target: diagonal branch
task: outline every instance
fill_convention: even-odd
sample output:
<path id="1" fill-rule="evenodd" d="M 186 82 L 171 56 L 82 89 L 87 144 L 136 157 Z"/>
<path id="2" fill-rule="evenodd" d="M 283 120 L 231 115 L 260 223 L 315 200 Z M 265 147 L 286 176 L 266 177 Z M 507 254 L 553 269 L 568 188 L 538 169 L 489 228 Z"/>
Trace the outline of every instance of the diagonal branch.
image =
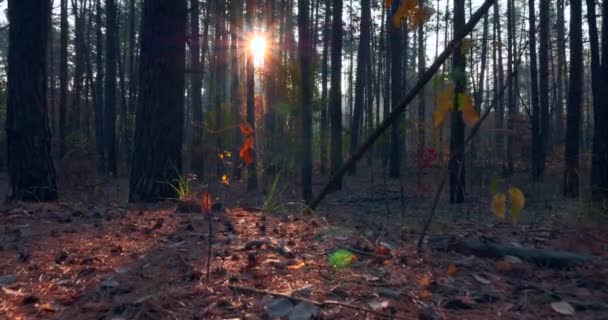
<path id="1" fill-rule="evenodd" d="M 399 117 L 407 108 L 409 104 L 432 78 L 442 65 L 448 58 L 454 50 L 458 50 L 461 41 L 470 33 L 471 33 L 476 25 L 497 0 L 486 0 L 476 12 L 471 17 L 469 21 L 464 27 L 463 33 L 456 35 L 448 44 L 444 50 L 420 78 L 414 87 L 408 93 L 401 103 L 394 107 L 392 111 L 371 134 L 365 142 L 357 148 L 357 149 L 335 173 L 330 178 L 319 193 L 313 199 L 308 205 L 309 210 L 314 210 L 330 191 L 331 187 L 335 182 L 339 178 L 355 163 L 366 153 L 375 142 Z"/>

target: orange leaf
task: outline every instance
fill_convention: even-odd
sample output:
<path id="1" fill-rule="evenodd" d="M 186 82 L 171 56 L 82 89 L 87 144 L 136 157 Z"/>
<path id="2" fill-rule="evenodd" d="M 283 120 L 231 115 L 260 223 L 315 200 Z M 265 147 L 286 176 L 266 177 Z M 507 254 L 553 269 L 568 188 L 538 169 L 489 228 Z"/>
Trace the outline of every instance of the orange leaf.
<path id="1" fill-rule="evenodd" d="M 496 270 L 502 273 L 505 273 L 511 270 L 511 265 L 508 261 L 504 260 L 500 260 L 495 263 Z"/>
<path id="2" fill-rule="evenodd" d="M 211 208 L 211 202 L 209 193 L 206 191 L 205 191 L 202 196 L 201 203 L 201 207 L 203 208 L 203 212 L 205 213 L 209 213 Z"/>
<path id="3" fill-rule="evenodd" d="M 459 105 L 462 111 L 463 121 L 469 126 L 473 126 L 481 118 L 477 112 L 473 107 L 473 102 L 471 97 L 467 94 L 459 94 Z"/>
<path id="4" fill-rule="evenodd" d="M 419 293 L 419 297 L 423 300 L 429 301 L 432 297 L 432 293 L 431 292 L 427 290 L 424 290 Z"/>
<path id="5" fill-rule="evenodd" d="M 247 137 L 249 137 L 253 135 L 254 133 L 254 131 L 250 124 L 246 122 L 241 122 L 243 123 L 239 124 L 239 127 L 242 133 Z"/>
<path id="6" fill-rule="evenodd" d="M 431 284 L 431 280 L 429 276 L 424 276 L 418 280 L 418 284 L 425 287 L 429 286 Z"/>
<path id="7" fill-rule="evenodd" d="M 253 148 L 253 137 L 249 136 L 244 142 L 240 149 L 239 155 L 244 162 L 249 165 L 249 164 L 253 163 L 253 152 L 252 154 Z"/>
<path id="8" fill-rule="evenodd" d="M 300 262 L 300 263 L 286 267 L 289 269 L 292 270 L 297 270 L 301 269 L 305 266 L 305 262 Z"/>
<path id="9" fill-rule="evenodd" d="M 381 245 L 377 247 L 374 253 L 374 255 L 379 256 L 383 256 L 390 255 L 391 251 L 390 248 L 389 248 L 385 246 Z"/>
<path id="10" fill-rule="evenodd" d="M 457 269 L 455 265 L 454 264 L 450 264 L 448 268 L 447 274 L 451 276 L 455 275 L 457 271 Z"/>

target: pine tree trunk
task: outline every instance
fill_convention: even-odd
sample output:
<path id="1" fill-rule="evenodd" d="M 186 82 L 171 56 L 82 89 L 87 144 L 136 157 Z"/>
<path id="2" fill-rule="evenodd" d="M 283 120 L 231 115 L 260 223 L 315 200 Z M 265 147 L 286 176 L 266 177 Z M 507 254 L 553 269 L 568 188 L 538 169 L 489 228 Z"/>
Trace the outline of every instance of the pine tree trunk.
<path id="1" fill-rule="evenodd" d="M 310 32 L 309 3 L 308 0 L 298 0 L 298 7 L 299 55 L 300 61 L 301 83 L 301 104 L 302 120 L 301 127 L 302 141 L 300 157 L 301 165 L 302 193 L 303 199 L 306 203 L 312 199 L 312 103 L 312 56 L 312 38 Z"/>
<path id="2" fill-rule="evenodd" d="M 104 141 L 104 102 L 103 81 L 104 77 L 103 56 L 103 50 L 102 19 L 101 0 L 96 0 L 96 72 L 95 89 L 97 98 L 95 102 L 95 131 L 96 153 L 96 164 L 97 174 L 101 176 L 106 173 L 106 154 Z"/>
<path id="3" fill-rule="evenodd" d="M 458 111 L 458 95 L 466 92 L 466 77 L 462 76 L 455 80 L 454 103 L 455 108 L 451 116 L 450 160 L 449 164 L 450 186 L 450 203 L 460 203 L 464 202 L 465 181 L 465 168 L 464 163 L 465 159 L 464 148 L 464 135 L 465 125 L 462 116 L 462 111 Z M 462 34 L 465 23 L 465 11 L 464 0 L 454 0 L 454 35 Z M 453 72 L 464 75 L 466 62 L 464 56 L 458 47 L 453 54 Z"/>
<path id="4" fill-rule="evenodd" d="M 48 31 L 50 26 L 51 6 L 49 0 L 8 0 L 8 17 L 11 24 L 9 30 L 8 71 L 7 75 L 8 83 L 7 112 L 6 125 L 9 183 L 8 199 L 23 201 L 51 201 L 57 199 L 54 164 L 51 157 L 50 132 L 47 111 L 46 86 Z"/>
<path id="5" fill-rule="evenodd" d="M 177 0 L 169 2 L 161 0 L 144 0 L 142 19 L 139 79 L 139 95 L 135 126 L 134 149 L 130 182 L 130 201 L 160 201 L 177 196 L 176 192 L 168 183 L 174 183 L 181 171 L 181 153 L 183 137 L 185 48 L 187 13 L 186 0 Z"/>
<path id="6" fill-rule="evenodd" d="M 564 181 L 564 196 L 573 198 L 578 197 L 579 191 L 579 152 L 582 98 L 583 94 L 583 51 L 582 28 L 582 5 L 581 0 L 570 0 L 570 65 L 569 86 L 567 108 L 566 141 Z"/>
<path id="7" fill-rule="evenodd" d="M 365 85 L 368 85 L 368 70 L 370 50 L 370 33 L 371 17 L 370 0 L 362 0 L 361 7 L 361 31 L 358 49 L 356 76 L 354 109 L 350 145 L 350 154 L 354 153 L 359 143 L 359 138 L 361 134 L 361 130 L 364 110 Z M 357 170 L 356 165 L 353 165 L 350 170 L 350 174 L 355 175 Z"/>
<path id="8" fill-rule="evenodd" d="M 321 67 L 321 101 L 320 146 L 320 168 L 321 174 L 325 174 L 326 172 L 328 154 L 328 121 L 327 117 L 328 109 L 328 89 L 327 82 L 329 67 L 328 63 L 329 55 L 330 25 L 331 27 L 331 4 L 330 0 L 325 0 L 325 16 L 323 38 L 323 47 Z"/>
<path id="9" fill-rule="evenodd" d="M 234 156 L 238 155 L 239 148 L 242 140 L 239 125 L 241 121 L 240 112 L 242 101 L 242 93 L 240 84 L 241 80 L 239 76 L 239 57 L 245 50 L 241 51 L 244 43 L 240 40 L 243 29 L 243 20 L 242 16 L 243 12 L 243 4 L 241 1 L 237 1 L 230 6 L 232 11 L 231 18 L 231 65 L 231 105 L 235 128 L 234 135 L 235 139 L 234 144 Z M 241 166 L 235 165 L 233 173 L 234 179 L 239 180 L 241 177 Z"/>
<path id="10" fill-rule="evenodd" d="M 105 88 L 104 133 L 104 142 L 106 154 L 106 168 L 109 176 L 115 176 L 117 172 L 116 149 L 116 87 L 118 50 L 117 46 L 118 40 L 116 10 L 116 5 L 115 0 L 106 0 L 106 58 L 105 63 L 106 67 L 105 78 Z"/>
<path id="11" fill-rule="evenodd" d="M 391 65 L 390 75 L 391 97 L 391 108 L 400 102 L 404 91 L 402 77 L 403 73 L 402 62 L 402 47 L 403 45 L 401 28 L 397 26 L 392 22 L 394 13 L 397 10 L 392 10 L 393 14 L 388 15 L 388 31 Z M 394 178 L 400 178 L 400 173 L 402 142 L 400 135 L 400 128 L 403 121 L 403 116 L 402 114 L 400 120 L 395 122 L 391 127 L 390 151 L 389 164 L 389 177 Z M 393 7 L 399 6 L 399 1 L 393 1 Z"/>
<path id="12" fill-rule="evenodd" d="M 255 89 L 254 68 L 253 53 L 250 49 L 246 55 L 246 85 L 247 89 L 246 106 L 246 112 L 247 122 L 253 131 L 255 137 Z M 256 154 L 255 149 L 252 153 L 253 161 L 247 166 L 248 182 L 248 190 L 257 190 L 257 179 Z M 248 30 L 252 31 L 254 26 L 254 9 L 256 6 L 255 0 L 247 0 L 246 5 L 246 20 Z M 258 143 L 254 142 L 254 146 Z"/>
<path id="13" fill-rule="evenodd" d="M 59 118 L 59 154 L 61 158 L 66 154 L 67 150 L 66 142 L 67 136 L 67 121 L 68 99 L 68 41 L 69 35 L 68 12 L 68 5 L 67 0 L 61 0 L 60 7 L 61 5 L 60 22 L 60 56 L 59 77 L 60 85 Z"/>
<path id="14" fill-rule="evenodd" d="M 532 136 L 531 157 L 531 173 L 533 181 L 540 181 L 542 177 L 541 149 L 542 151 L 540 124 L 540 107 L 538 97 L 538 74 L 537 65 L 536 42 L 536 25 L 535 20 L 536 14 L 535 9 L 534 0 L 529 0 L 529 39 L 530 51 L 530 96 L 532 112 L 531 119 L 531 132 Z"/>
<path id="15" fill-rule="evenodd" d="M 341 167 L 343 162 L 342 143 L 342 106 L 341 102 L 342 98 L 341 88 L 342 66 L 342 36 L 343 32 L 342 27 L 342 0 L 332 0 L 333 5 L 332 10 L 331 50 L 331 72 L 330 81 L 331 83 L 329 95 L 330 131 L 331 140 L 330 153 L 330 172 L 332 175 Z M 335 190 L 340 190 L 342 187 L 342 180 L 340 177 L 332 187 Z"/>
<path id="16" fill-rule="evenodd" d="M 549 43 L 550 39 L 549 10 L 549 0 L 540 0 L 539 11 L 539 64 L 538 68 L 539 72 L 539 97 L 540 119 L 540 142 L 541 146 L 539 164 L 540 177 L 543 177 L 545 173 L 545 162 L 547 155 L 549 140 L 549 67 Z"/>
<path id="17" fill-rule="evenodd" d="M 202 80 L 200 50 L 200 38 L 199 27 L 200 17 L 199 0 L 190 0 L 190 53 L 191 79 L 190 84 L 192 123 L 191 170 L 199 176 L 202 182 L 205 176 L 204 167 L 203 146 L 202 107 Z"/>

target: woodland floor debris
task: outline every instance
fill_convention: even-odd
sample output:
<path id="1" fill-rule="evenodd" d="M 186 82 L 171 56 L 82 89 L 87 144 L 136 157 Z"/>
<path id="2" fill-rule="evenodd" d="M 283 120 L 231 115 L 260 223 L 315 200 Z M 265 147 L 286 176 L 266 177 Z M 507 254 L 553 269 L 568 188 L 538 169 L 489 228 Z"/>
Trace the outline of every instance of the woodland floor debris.
<path id="1" fill-rule="evenodd" d="M 354 206 L 335 201 L 345 194 L 362 197 L 370 194 L 368 181 L 354 179 L 343 191 L 331 195 L 316 215 L 298 215 L 296 210 L 272 214 L 242 209 L 259 204 L 235 183 L 223 202 L 225 209 L 215 213 L 210 282 L 205 281 L 208 232 L 207 220 L 200 212 L 178 212 L 176 204 L 170 202 L 153 205 L 128 205 L 116 200 L 82 201 L 75 199 L 67 202 L 6 205 L 0 209 L 0 319 L 224 319 L 228 318 L 263 319 L 268 316 L 268 306 L 285 297 L 277 311 L 310 319 L 318 315 L 326 319 L 382 319 L 390 316 L 396 319 L 467 319 L 560 318 L 573 311 L 576 319 L 604 319 L 608 314 L 608 270 L 606 262 L 608 243 L 606 226 L 564 225 L 547 218 L 541 223 L 524 223 L 516 225 L 495 222 L 488 210 L 478 207 L 439 207 L 440 213 L 457 210 L 480 213 L 463 216 L 439 214 L 430 238 L 443 234 L 452 237 L 473 236 L 498 242 L 541 249 L 551 248 L 591 254 L 598 258 L 577 266 L 556 270 L 540 267 L 509 255 L 494 260 L 449 251 L 425 250 L 420 256 L 416 252 L 416 231 L 427 207 L 415 200 L 406 208 L 408 224 L 400 225 L 399 201 L 388 200 L 387 206 L 374 202 Z M 342 248 L 349 250 L 358 258 L 346 268 L 331 268 L 328 259 L 331 253 Z M 374 189 L 382 189 L 384 193 L 399 192 L 399 185 L 378 181 Z"/>

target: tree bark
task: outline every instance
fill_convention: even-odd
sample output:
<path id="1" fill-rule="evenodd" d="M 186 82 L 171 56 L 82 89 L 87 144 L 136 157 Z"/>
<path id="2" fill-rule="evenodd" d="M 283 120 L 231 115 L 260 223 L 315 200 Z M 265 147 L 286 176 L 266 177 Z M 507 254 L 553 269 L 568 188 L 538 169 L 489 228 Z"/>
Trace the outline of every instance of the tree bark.
<path id="1" fill-rule="evenodd" d="M 199 0 L 190 0 L 190 57 L 191 61 L 190 65 L 192 70 L 190 85 L 192 121 L 192 127 L 191 168 L 201 179 L 204 179 L 205 172 L 204 171 L 203 142 L 202 112 L 202 80 L 200 51 L 200 38 L 199 27 L 200 17 Z"/>
<path id="2" fill-rule="evenodd" d="M 540 177 L 543 177 L 545 173 L 545 163 L 549 141 L 549 82 L 549 43 L 550 39 L 549 10 L 549 0 L 540 0 L 539 9 L 539 67 L 539 97 L 540 119 L 540 144 L 541 144 L 539 164 L 540 164 L 539 171 Z"/>
<path id="3" fill-rule="evenodd" d="M 342 165 L 343 161 L 342 144 L 342 97 L 341 88 L 342 66 L 342 12 L 343 0 L 332 0 L 333 5 L 332 10 L 331 51 L 331 67 L 329 100 L 330 126 L 331 145 L 330 148 L 330 172 L 333 176 Z M 341 177 L 332 184 L 332 189 L 339 190 L 342 188 L 342 179 Z"/>
<path id="4" fill-rule="evenodd" d="M 391 102 L 390 106 L 395 106 L 397 102 L 401 99 L 404 88 L 402 78 L 403 71 L 402 66 L 402 33 L 401 28 L 394 25 L 393 20 L 393 15 L 396 11 L 397 6 L 399 6 L 399 1 L 393 1 L 393 5 L 392 14 L 387 15 L 388 23 L 388 31 L 390 54 L 390 62 L 391 68 L 390 72 Z M 394 123 L 391 128 L 390 143 L 389 170 L 389 178 L 400 178 L 402 142 L 399 132 L 404 116 L 402 115 L 398 121 Z"/>
<path id="5" fill-rule="evenodd" d="M 246 112 L 247 122 L 254 133 L 255 138 L 255 88 L 254 69 L 253 52 L 248 49 L 246 61 L 246 84 L 247 88 L 246 107 Z M 255 149 L 252 152 L 253 161 L 247 166 L 248 182 L 248 190 L 256 190 L 258 185 L 257 182 L 256 154 Z M 247 0 L 246 5 L 246 22 L 249 31 L 253 31 L 254 25 L 254 14 L 256 6 L 255 0 Z"/>
<path id="6" fill-rule="evenodd" d="M 67 120 L 68 98 L 68 45 L 69 35 L 68 12 L 68 5 L 67 0 L 61 0 L 60 7 L 61 5 L 60 22 L 60 55 L 59 78 L 60 85 L 59 118 L 59 154 L 61 158 L 66 154 L 67 150 L 66 142 L 67 136 Z"/>
<path id="7" fill-rule="evenodd" d="M 106 168 L 108 176 L 115 176 L 117 172 L 116 149 L 116 90 L 118 41 L 117 29 L 116 6 L 115 0 L 106 0 L 106 41 L 105 64 L 106 68 L 104 85 L 105 93 L 104 126 L 104 140 L 106 159 Z"/>
<path id="8" fill-rule="evenodd" d="M 144 0 L 141 41 L 141 53 L 139 75 L 139 95 L 135 127 L 134 146 L 130 184 L 130 201 L 160 201 L 177 196 L 176 192 L 168 183 L 174 183 L 181 171 L 181 150 L 183 137 L 185 48 L 187 12 L 186 0 L 177 0 L 169 2 L 161 0 Z"/>
<path id="9" fill-rule="evenodd" d="M 567 108 L 566 142 L 565 159 L 564 184 L 564 196 L 574 198 L 578 197 L 579 191 L 579 150 L 580 136 L 581 112 L 583 81 L 583 51 L 582 28 L 582 0 L 571 0 L 570 3 L 570 65 L 569 86 Z"/>
<path id="10" fill-rule="evenodd" d="M 453 54 L 453 72 L 462 76 L 456 77 L 454 89 L 454 110 L 451 116 L 450 159 L 449 163 L 450 181 L 450 203 L 460 203 L 464 202 L 465 181 L 465 166 L 461 164 L 465 161 L 464 144 L 464 136 L 465 124 L 462 117 L 462 111 L 458 110 L 458 96 L 466 92 L 466 83 L 465 70 L 466 62 L 459 46 Z M 458 35 L 462 34 L 465 23 L 465 13 L 464 0 L 454 0 L 454 34 Z"/>
<path id="11" fill-rule="evenodd" d="M 11 24 L 9 29 L 8 70 L 7 78 L 8 82 L 7 113 L 6 125 L 9 183 L 8 199 L 23 201 L 47 201 L 56 200 L 58 196 L 55 179 L 55 172 L 50 149 L 50 132 L 47 113 L 46 86 L 48 31 L 50 27 L 51 7 L 49 0 L 8 0 L 8 17 Z"/>
<path id="12" fill-rule="evenodd" d="M 540 107 L 538 97 L 538 75 L 537 64 L 536 41 L 536 25 L 535 20 L 536 14 L 535 9 L 534 0 L 529 0 L 529 33 L 530 73 L 530 96 L 532 112 L 531 119 L 531 132 L 532 136 L 531 157 L 531 173 L 533 181 L 540 181 L 542 178 L 542 164 L 541 149 L 542 151 L 540 124 Z"/>
<path id="13" fill-rule="evenodd" d="M 328 109 L 328 90 L 327 81 L 329 69 L 328 59 L 329 59 L 329 41 L 331 37 L 330 33 L 331 19 L 331 0 L 325 0 L 325 16 L 323 38 L 323 47 L 321 69 L 321 101 L 320 146 L 320 168 L 321 174 L 325 174 L 326 172 L 328 154 L 328 121 L 327 117 Z"/>
<path id="14" fill-rule="evenodd" d="M 359 143 L 359 138 L 361 134 L 361 129 L 363 122 L 363 114 L 364 110 L 366 86 L 371 85 L 368 83 L 369 77 L 368 69 L 370 54 L 370 33 L 371 17 L 370 0 L 362 0 L 361 5 L 361 22 L 360 26 L 361 30 L 358 49 L 355 85 L 355 96 L 353 118 L 351 129 L 350 150 L 351 155 L 355 150 Z M 356 164 L 351 167 L 350 174 L 356 175 Z"/>
<path id="15" fill-rule="evenodd" d="M 298 20 L 299 42 L 298 46 L 300 62 L 301 84 L 301 110 L 302 114 L 301 133 L 301 154 L 300 158 L 301 164 L 302 194 L 303 200 L 306 202 L 310 201 L 312 194 L 312 136 L 313 132 L 312 127 L 312 70 L 311 66 L 312 62 L 312 38 L 310 32 L 309 0 L 298 0 Z"/>

